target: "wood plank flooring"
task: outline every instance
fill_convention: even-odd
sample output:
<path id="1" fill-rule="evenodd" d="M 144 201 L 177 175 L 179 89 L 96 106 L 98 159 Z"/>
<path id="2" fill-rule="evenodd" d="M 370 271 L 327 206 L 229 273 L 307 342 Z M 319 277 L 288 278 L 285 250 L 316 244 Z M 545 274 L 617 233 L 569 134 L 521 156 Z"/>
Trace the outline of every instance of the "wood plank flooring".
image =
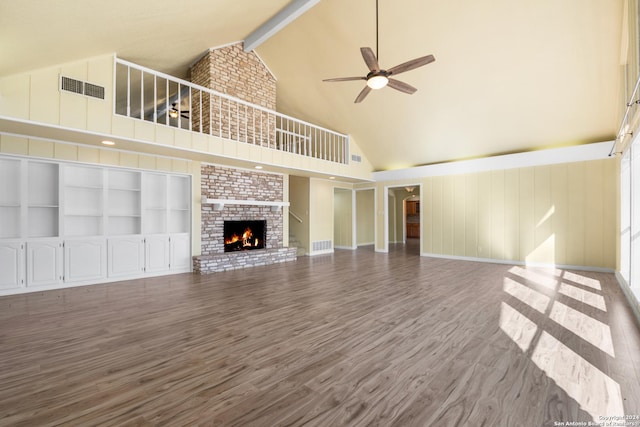
<path id="1" fill-rule="evenodd" d="M 388 254 L 374 253 L 372 247 L 315 257 L 302 257 L 296 262 L 203 276 L 185 274 L 0 298 L 0 426 L 98 425 L 103 426 L 186 426 L 542 426 L 571 421 L 602 421 L 601 416 L 640 415 L 640 331 L 612 274 L 530 268 L 419 257 L 412 249 L 397 244 Z"/>

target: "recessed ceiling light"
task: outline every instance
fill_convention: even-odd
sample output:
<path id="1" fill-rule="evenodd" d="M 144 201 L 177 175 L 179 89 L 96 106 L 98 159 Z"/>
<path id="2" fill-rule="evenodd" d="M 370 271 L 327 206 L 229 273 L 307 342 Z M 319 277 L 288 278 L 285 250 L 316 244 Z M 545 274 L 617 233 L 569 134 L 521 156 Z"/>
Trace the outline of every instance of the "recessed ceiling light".
<path id="1" fill-rule="evenodd" d="M 328 178 L 331 180 L 334 180 L 335 178 L 336 177 L 332 176 Z"/>
<path id="2" fill-rule="evenodd" d="M 115 145 L 115 142 L 108 140 L 104 140 L 100 142 L 102 143 L 102 144 L 111 146 Z"/>
<path id="3" fill-rule="evenodd" d="M 258 165 L 254 167 L 256 168 L 254 169 L 259 169 L 257 170 L 263 169 L 263 166 Z"/>

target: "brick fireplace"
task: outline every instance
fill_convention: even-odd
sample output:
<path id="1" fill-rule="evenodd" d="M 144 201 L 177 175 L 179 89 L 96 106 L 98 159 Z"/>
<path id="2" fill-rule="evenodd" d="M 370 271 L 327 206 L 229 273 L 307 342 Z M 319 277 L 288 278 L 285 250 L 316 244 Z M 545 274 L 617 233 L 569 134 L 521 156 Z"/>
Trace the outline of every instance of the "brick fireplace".
<path id="1" fill-rule="evenodd" d="M 201 174 L 201 189 L 203 198 L 230 201 L 222 207 L 211 204 L 203 203 L 201 212 L 202 222 L 202 254 L 194 257 L 194 271 L 198 273 L 206 273 L 230 270 L 296 260 L 296 249 L 283 247 L 283 213 L 282 208 L 275 209 L 270 206 L 252 205 L 249 201 L 264 202 L 282 202 L 284 194 L 284 176 L 255 171 L 236 169 L 214 165 L 202 165 Z M 263 248 L 255 250 L 225 252 L 225 241 L 224 237 L 225 221 L 264 221 L 266 241 Z"/>

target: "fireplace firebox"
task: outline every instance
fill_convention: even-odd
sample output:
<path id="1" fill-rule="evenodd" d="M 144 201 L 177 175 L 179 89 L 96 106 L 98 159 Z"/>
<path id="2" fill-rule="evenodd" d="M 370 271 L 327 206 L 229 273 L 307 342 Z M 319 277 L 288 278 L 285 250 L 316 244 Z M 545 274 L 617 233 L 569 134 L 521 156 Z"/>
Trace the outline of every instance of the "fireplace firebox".
<path id="1" fill-rule="evenodd" d="M 227 252 L 264 249 L 266 241 L 266 220 L 240 220 L 238 221 L 224 221 L 224 251 Z"/>

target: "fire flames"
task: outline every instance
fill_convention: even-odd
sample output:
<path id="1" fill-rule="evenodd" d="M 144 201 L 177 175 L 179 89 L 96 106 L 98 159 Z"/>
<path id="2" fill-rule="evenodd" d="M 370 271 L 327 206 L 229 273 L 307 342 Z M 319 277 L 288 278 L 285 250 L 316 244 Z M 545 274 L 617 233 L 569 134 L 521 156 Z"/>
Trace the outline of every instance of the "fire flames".
<path id="1" fill-rule="evenodd" d="M 229 238 L 225 239 L 225 244 L 228 245 L 233 244 L 237 242 L 242 241 L 242 247 L 255 247 L 259 246 L 259 239 L 257 238 L 253 239 L 253 236 L 251 228 L 247 227 L 241 236 L 234 234 Z"/>

